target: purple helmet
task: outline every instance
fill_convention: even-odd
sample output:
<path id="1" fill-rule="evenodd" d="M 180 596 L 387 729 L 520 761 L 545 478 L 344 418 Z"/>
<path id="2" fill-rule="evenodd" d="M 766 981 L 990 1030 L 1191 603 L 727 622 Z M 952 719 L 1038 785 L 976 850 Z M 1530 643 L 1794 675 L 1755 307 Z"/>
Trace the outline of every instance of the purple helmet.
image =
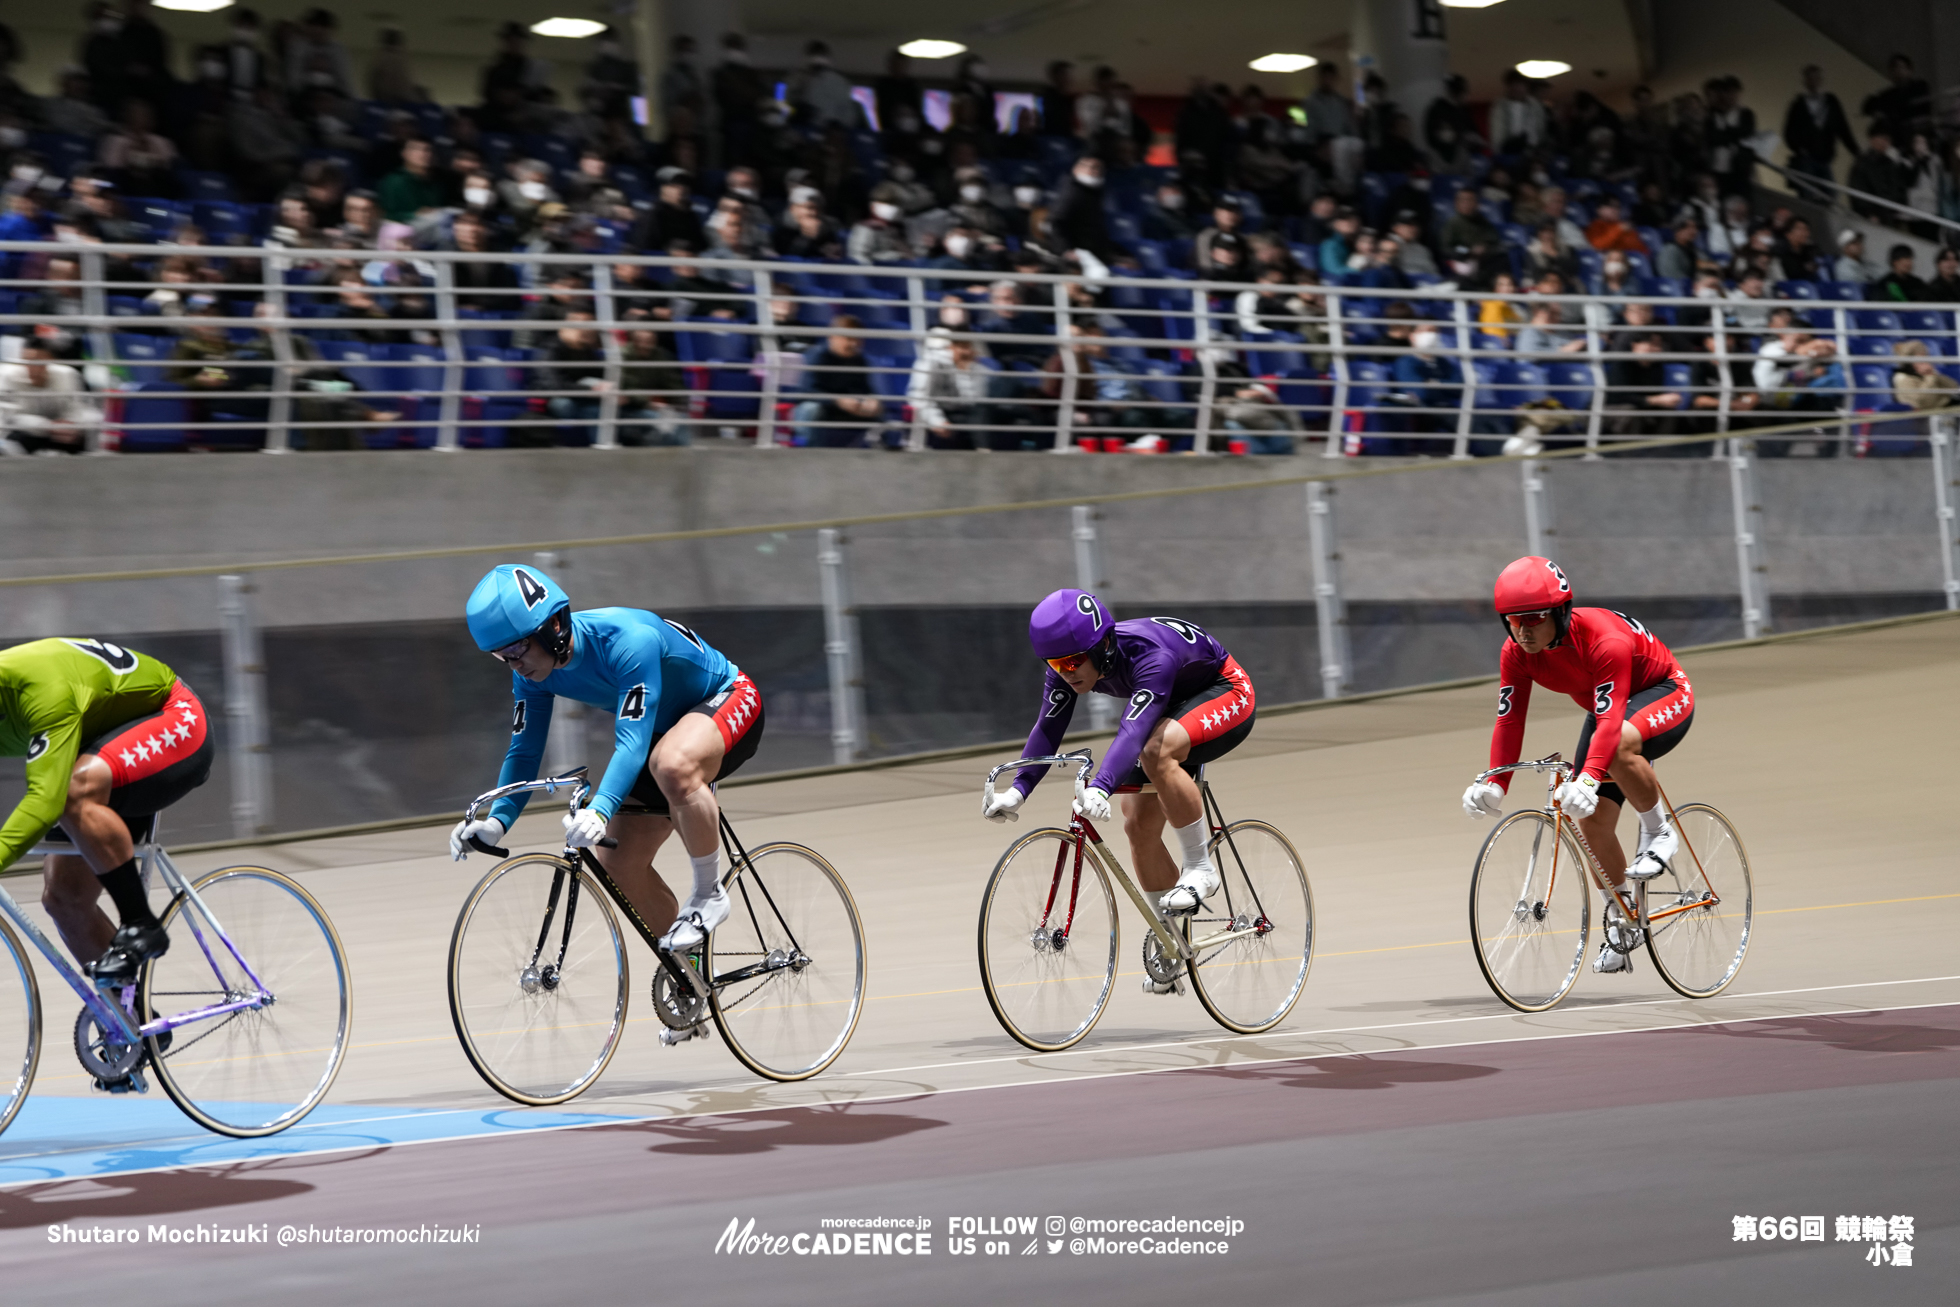
<path id="1" fill-rule="evenodd" d="M 1095 649 L 1112 631 L 1114 623 L 1103 604 L 1093 595 L 1080 589 L 1062 589 L 1051 593 L 1036 606 L 1030 618 L 1029 635 L 1035 654 L 1044 659 L 1065 657 Z"/>

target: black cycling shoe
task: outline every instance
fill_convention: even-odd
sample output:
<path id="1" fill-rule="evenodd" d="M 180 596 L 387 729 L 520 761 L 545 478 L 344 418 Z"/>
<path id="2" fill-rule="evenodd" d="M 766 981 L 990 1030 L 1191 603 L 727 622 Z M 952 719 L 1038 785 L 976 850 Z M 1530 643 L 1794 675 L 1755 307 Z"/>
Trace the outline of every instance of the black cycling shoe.
<path id="1" fill-rule="evenodd" d="M 169 948 L 169 938 L 161 923 L 151 926 L 122 926 L 101 958 L 85 969 L 99 986 L 113 987 L 135 984 L 143 962 L 163 956 Z"/>

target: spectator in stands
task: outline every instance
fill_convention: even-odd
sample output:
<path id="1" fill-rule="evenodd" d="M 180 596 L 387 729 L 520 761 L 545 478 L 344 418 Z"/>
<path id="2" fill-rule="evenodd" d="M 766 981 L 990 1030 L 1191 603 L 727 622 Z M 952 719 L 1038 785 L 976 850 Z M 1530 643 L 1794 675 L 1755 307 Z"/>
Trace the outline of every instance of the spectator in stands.
<path id="1" fill-rule="evenodd" d="M 928 334 L 945 345 L 940 349 L 928 348 L 916 361 L 906 390 L 917 420 L 924 426 L 927 445 L 934 449 L 982 449 L 994 447 L 989 428 L 995 373 L 981 361 L 981 345 L 969 335 L 954 335 L 943 327 L 933 327 Z"/>
<path id="2" fill-rule="evenodd" d="M 477 117 L 479 126 L 489 131 L 512 132 L 522 130 L 530 101 L 549 84 L 550 70 L 548 64 L 530 55 L 530 33 L 524 24 L 513 20 L 503 24 L 499 31 L 499 54 L 484 70 L 480 82 L 480 104 Z"/>
<path id="3" fill-rule="evenodd" d="M 656 176 L 658 191 L 656 203 L 643 214 L 633 233 L 632 244 L 644 250 L 667 250 L 675 241 L 685 241 L 693 251 L 705 247 L 706 234 L 689 200 L 693 177 L 686 170 L 670 165 L 659 170 Z"/>
<path id="4" fill-rule="evenodd" d="M 898 50 L 887 51 L 885 73 L 873 83 L 873 91 L 879 127 L 883 132 L 914 136 L 924 125 L 923 88 L 912 75 L 908 57 Z"/>
<path id="5" fill-rule="evenodd" d="M 747 260 L 762 257 L 766 247 L 764 230 L 751 224 L 746 206 L 737 197 L 725 196 L 718 203 L 716 210 L 705 224 L 711 241 L 705 255 L 711 258 Z"/>
<path id="6" fill-rule="evenodd" d="M 833 124 L 849 129 L 857 127 L 862 119 L 861 110 L 852 96 L 851 81 L 835 68 L 829 46 L 823 40 L 812 40 L 805 46 L 806 66 L 790 78 L 787 89 L 788 100 L 796 112 L 797 120 L 820 131 Z"/>
<path id="7" fill-rule="evenodd" d="M 1517 300 L 1509 298 L 1493 298 L 1480 302 L 1478 320 L 1482 329 L 1502 344 L 1507 344 L 1517 328 L 1528 320 L 1528 316 Z M 1490 289 L 1494 296 L 1510 297 L 1517 295 L 1517 285 L 1509 272 L 1500 272 L 1492 280 Z"/>
<path id="8" fill-rule="evenodd" d="M 1842 143 L 1849 155 L 1858 155 L 1858 148 L 1843 108 L 1835 94 L 1825 90 L 1823 69 L 1813 63 L 1802 70 L 1802 91 L 1790 101 L 1784 121 L 1783 137 L 1789 149 L 1791 171 L 1830 181 L 1835 180 L 1834 162 L 1838 145 Z M 1829 203 L 1834 194 L 1823 188 L 1801 188 L 1799 193 Z"/>
<path id="9" fill-rule="evenodd" d="M 1282 404 L 1274 385 L 1262 380 L 1239 385 L 1219 407 L 1223 426 L 1228 433 L 1245 433 L 1248 453 L 1255 455 L 1290 455 L 1295 453 L 1304 430 L 1298 413 L 1292 407 Z"/>
<path id="10" fill-rule="evenodd" d="M 226 67 L 225 80 L 233 100 L 248 100 L 262 87 L 279 87 L 284 73 L 268 56 L 264 42 L 263 21 L 258 11 L 248 8 L 239 8 L 231 13 L 227 43 L 217 48 Z"/>
<path id="11" fill-rule="evenodd" d="M 1360 233 L 1360 217 L 1351 209 L 1344 207 L 1336 211 L 1331 233 L 1322 241 L 1317 253 L 1320 274 L 1329 278 L 1341 276 L 1349 271 L 1350 263 L 1355 254 Z"/>
<path id="12" fill-rule="evenodd" d="M 337 36 L 338 21 L 333 11 L 315 7 L 301 21 L 298 38 L 289 44 L 286 53 L 285 83 L 296 94 L 306 94 L 318 89 L 329 89 L 339 97 L 353 98 L 356 84 L 348 52 Z"/>
<path id="13" fill-rule="evenodd" d="M 264 202 L 284 192 L 298 173 L 306 144 L 302 129 L 286 112 L 283 94 L 272 84 L 263 84 L 231 104 L 226 124 L 233 161 L 233 177 L 241 198 L 254 202 Z"/>
<path id="14" fill-rule="evenodd" d="M 1686 405 L 1686 395 L 1668 385 L 1665 363 L 1657 356 L 1665 351 L 1659 334 L 1647 331 L 1632 338 L 1628 350 L 1635 357 L 1610 361 L 1605 366 L 1608 389 L 1605 404 L 1609 411 L 1604 430 L 1615 435 L 1652 438 L 1678 434 L 1678 414 Z"/>
<path id="15" fill-rule="evenodd" d="M 1531 305 L 1528 324 L 1519 331 L 1515 348 L 1519 355 L 1534 357 L 1583 351 L 1587 343 L 1582 336 L 1576 336 L 1563 326 L 1560 308 L 1557 304 L 1542 302 Z"/>
<path id="16" fill-rule="evenodd" d="M 1884 273 L 1865 259 L 1865 245 L 1863 235 L 1855 229 L 1846 228 L 1838 237 L 1838 256 L 1832 266 L 1832 279 L 1841 282 L 1862 284 L 1876 280 Z"/>
<path id="17" fill-rule="evenodd" d="M 385 104 L 406 104 L 422 99 L 419 86 L 415 82 L 403 31 L 398 26 L 383 27 L 378 34 L 378 45 L 370 60 L 367 82 L 368 99 Z"/>
<path id="18" fill-rule="evenodd" d="M 1129 368 L 1108 354 L 1105 328 L 1093 321 L 1078 321 L 1067 325 L 1069 341 L 1042 363 L 1041 396 L 1057 405 L 1064 399 L 1065 377 L 1070 370 L 1061 350 L 1072 355 L 1077 382 L 1070 429 L 1082 436 L 1092 436 L 1098 429 L 1138 431 L 1161 424 L 1158 410 L 1147 403 L 1146 393 Z"/>
<path id="19" fill-rule="evenodd" d="M 113 34 L 106 67 L 86 58 L 85 64 L 104 110 L 119 121 L 125 121 L 123 108 L 129 100 L 142 99 L 153 109 L 173 103 L 178 83 L 172 71 L 173 62 L 169 39 L 151 15 L 149 0 L 124 0 L 121 20 Z"/>
<path id="20" fill-rule="evenodd" d="M 687 445 L 691 440 L 684 418 L 688 398 L 683 375 L 673 353 L 662 345 L 656 332 L 650 328 L 637 328 L 629 332 L 622 353 L 618 440 L 629 447 Z"/>
<path id="21" fill-rule="evenodd" d="M 1181 180 L 1168 176 L 1161 183 L 1149 201 L 1142 217 L 1141 230 L 1144 239 L 1167 242 L 1196 239 L 1200 229 L 1190 210 L 1190 196 Z"/>
<path id="22" fill-rule="evenodd" d="M 1775 254 L 1786 279 L 1808 281 L 1825 279 L 1826 257 L 1814 241 L 1809 224 L 1801 218 L 1796 218 L 1787 227 L 1775 249 Z"/>
<path id="23" fill-rule="evenodd" d="M 1926 344 L 1917 338 L 1898 341 L 1892 352 L 1896 360 L 1891 378 L 1895 402 L 1920 410 L 1950 407 L 1960 400 L 1960 383 L 1939 370 Z M 1888 429 L 1887 434 L 1897 434 L 1897 429 Z"/>
<path id="24" fill-rule="evenodd" d="M 1421 224 L 1418 216 L 1414 210 L 1402 210 L 1396 214 L 1392 227 L 1392 233 L 1398 244 L 1395 267 L 1410 277 L 1421 276 L 1440 277 L 1440 272 L 1432 251 L 1421 239 Z"/>
<path id="25" fill-rule="evenodd" d="M 1009 225 L 1006 216 L 991 200 L 985 172 L 976 167 L 963 167 L 955 173 L 957 196 L 949 208 L 949 214 L 957 224 L 996 240 L 1009 234 Z"/>
<path id="26" fill-rule="evenodd" d="M 1104 166 L 1102 160 L 1092 155 L 1084 155 L 1076 160 L 1069 175 L 1058 189 L 1055 202 L 1049 213 L 1049 225 L 1058 254 L 1086 254 L 1105 267 L 1115 258 L 1115 251 L 1107 229 L 1104 198 Z M 1084 270 L 1093 274 L 1093 269 L 1085 262 Z"/>
<path id="27" fill-rule="evenodd" d="M 1724 195 L 1748 195 L 1753 187 L 1755 157 L 1750 143 L 1757 133 L 1754 111 L 1740 103 L 1741 81 L 1733 75 L 1710 80 L 1703 88 L 1709 107 L 1704 144 L 1707 169 L 1719 179 Z"/>
<path id="28" fill-rule="evenodd" d="M 1745 333 L 1759 332 L 1768 324 L 1770 295 L 1765 274 L 1757 268 L 1747 268 L 1741 275 L 1735 287 L 1725 297 L 1732 303 L 1727 315 L 1730 323 Z"/>
<path id="29" fill-rule="evenodd" d="M 1066 60 L 1055 60 L 1048 65 L 1046 71 L 1046 84 L 1038 97 L 1041 136 L 1073 137 L 1076 129 L 1075 93 L 1073 87 L 1073 64 Z"/>
<path id="30" fill-rule="evenodd" d="M 990 70 L 983 56 L 969 52 L 961 60 L 957 68 L 953 90 L 956 97 L 965 97 L 972 106 L 971 128 L 979 139 L 982 154 L 990 156 L 999 130 L 996 93 L 990 78 Z"/>
<path id="31" fill-rule="evenodd" d="M 889 183 L 881 183 L 872 191 L 870 213 L 851 228 L 847 246 L 848 257 L 854 262 L 869 264 L 896 264 L 910 258 L 911 250 L 906 242 L 898 191 Z"/>
<path id="32" fill-rule="evenodd" d="M 516 274 L 511 262 L 502 258 L 456 260 L 450 264 L 458 309 L 506 315 L 518 313 L 522 306 Z M 456 216 L 451 225 L 451 241 L 456 252 L 470 254 L 491 254 L 489 227 L 481 217 L 471 211 Z"/>
<path id="33" fill-rule="evenodd" d="M 1523 253 L 1524 274 L 1529 281 L 1539 281 L 1548 273 L 1555 274 L 1566 281 L 1577 281 L 1578 261 L 1575 254 L 1561 241 L 1557 224 L 1548 222 L 1538 228 Z"/>
<path id="34" fill-rule="evenodd" d="M 1432 101 L 1425 113 L 1423 138 L 1440 174 L 1466 174 L 1473 167 L 1476 149 L 1484 144 L 1476 130 L 1473 112 L 1468 102 L 1468 82 L 1462 75 L 1453 74 L 1446 79 L 1444 93 Z"/>
<path id="35" fill-rule="evenodd" d="M 1910 139 L 1910 148 L 1902 154 L 1906 206 L 1923 214 L 1937 213 L 1941 193 L 1945 186 L 1944 167 L 1927 132 L 1914 132 Z M 1935 239 L 1936 229 L 1932 222 L 1914 219 L 1904 222 L 1908 229 L 1925 239 Z"/>
<path id="36" fill-rule="evenodd" d="M 1907 164 L 1895 147 L 1890 132 L 1879 126 L 1871 131 L 1867 150 L 1854 161 L 1847 183 L 1851 189 L 1892 205 L 1904 205 L 1907 197 Z M 1891 224 L 1899 222 L 1899 215 L 1891 208 L 1855 195 L 1849 198 L 1853 209 L 1863 216 Z"/>
<path id="37" fill-rule="evenodd" d="M 1540 192 L 1540 203 L 1543 216 L 1538 226 L 1549 224 L 1556 228 L 1559 243 L 1562 248 L 1569 251 L 1583 248 L 1587 243 L 1586 234 L 1570 216 L 1568 210 L 1568 198 L 1563 188 L 1555 186 L 1544 186 Z"/>
<path id="38" fill-rule="evenodd" d="M 102 136 L 111 129 L 108 119 L 93 101 L 88 74 L 80 68 L 71 67 L 62 70 L 59 80 L 59 94 L 41 101 L 42 120 L 49 132 L 92 139 Z"/>
<path id="39" fill-rule="evenodd" d="M 1927 124 L 1932 116 L 1932 97 L 1927 82 L 1917 75 L 1912 58 L 1902 53 L 1892 55 L 1888 65 L 1889 87 L 1867 97 L 1861 107 L 1861 113 L 1872 120 L 1873 131 L 1882 130 L 1893 141 L 1908 139 L 1909 133 Z"/>
<path id="40" fill-rule="evenodd" d="M 1193 251 L 1193 265 L 1198 274 L 1209 276 L 1215 271 L 1211 250 L 1221 236 L 1228 234 L 1243 237 L 1243 204 L 1237 196 L 1225 193 L 1214 202 L 1211 224 L 1196 235 Z"/>
<path id="41" fill-rule="evenodd" d="M 1462 375 L 1455 360 L 1441 354 L 1443 339 L 1432 323 L 1425 321 L 1414 324 L 1408 336 L 1409 351 L 1395 358 L 1392 371 L 1393 389 L 1384 398 L 1414 411 L 1401 416 L 1401 429 L 1409 433 L 1434 435 L 1455 432 L 1462 391 Z M 1450 452 L 1448 443 L 1431 440 L 1391 440 L 1388 453 L 1434 455 Z"/>
<path id="42" fill-rule="evenodd" d="M 870 423 L 883 415 L 883 404 L 875 393 L 863 353 L 862 339 L 849 333 L 862 328 L 862 322 L 851 314 L 840 314 L 831 319 L 832 333 L 807 371 L 807 389 L 819 398 L 804 399 L 795 405 L 791 415 L 803 444 L 808 446 L 834 448 L 857 446 L 863 442 Z"/>
<path id="43" fill-rule="evenodd" d="M 774 250 L 779 257 L 834 261 L 844 258 L 844 237 L 836 223 L 822 213 L 821 194 L 812 187 L 798 187 L 791 191 L 785 222 L 777 226 L 774 236 Z"/>
<path id="44" fill-rule="evenodd" d="M 1799 322 L 1793 310 L 1779 307 L 1770 312 L 1765 333 L 1757 350 L 1751 373 L 1753 385 L 1766 404 L 1777 407 L 1775 396 L 1787 390 L 1783 374 L 1802 359 L 1802 348 L 1814 338 Z"/>
<path id="45" fill-rule="evenodd" d="M 411 139 L 403 148 L 401 167 L 383 179 L 378 189 L 378 198 L 382 212 L 393 221 L 413 224 L 436 216 L 444 207 L 447 196 L 447 185 L 435 172 L 433 146 L 424 138 Z"/>
<path id="46" fill-rule="evenodd" d="M 1747 249 L 1751 232 L 1754 228 L 1749 200 L 1741 195 L 1731 195 L 1723 202 L 1720 221 L 1707 234 L 1709 250 L 1722 262 L 1731 263 Z"/>
<path id="47" fill-rule="evenodd" d="M 120 126 L 101 140 L 97 158 L 107 174 L 124 194 L 155 198 L 172 198 L 179 192 L 174 170 L 178 155 L 175 145 L 155 130 L 155 116 L 148 101 L 133 98 L 124 101 Z"/>
<path id="48" fill-rule="evenodd" d="M 1595 210 L 1595 216 L 1584 232 L 1585 240 L 1592 248 L 1600 252 L 1617 251 L 1624 253 L 1649 253 L 1644 242 L 1632 226 L 1624 220 L 1619 201 L 1609 195 L 1601 198 Z"/>
<path id="49" fill-rule="evenodd" d="M 88 449 L 90 434 L 101 424 L 102 412 L 90 399 L 79 368 L 57 360 L 49 341 L 30 336 L 21 343 L 18 361 L 0 365 L 0 452 L 11 454 L 78 454 Z"/>
<path id="50" fill-rule="evenodd" d="M 978 326 L 982 333 L 995 336 L 1047 337 L 1053 334 L 1053 317 L 1024 307 L 1019 285 L 1015 281 L 1003 279 L 991 284 L 988 295 L 988 308 L 979 315 Z M 1038 341 L 991 340 L 986 343 L 990 354 L 1004 364 L 1018 359 L 1037 366 L 1051 351 L 1051 345 Z"/>
<path id="51" fill-rule="evenodd" d="M 1892 246 L 1888 259 L 1889 268 L 1884 276 L 1867 285 L 1866 300 L 1897 303 L 1920 303 L 1925 297 L 1928 284 L 1914 273 L 1916 259 L 1912 247 L 1902 243 Z"/>
<path id="52" fill-rule="evenodd" d="M 1549 125 L 1543 104 L 1531 94 L 1529 80 L 1514 68 L 1505 73 L 1503 79 L 1503 96 L 1490 110 L 1491 141 L 1497 153 L 1508 155 L 1530 154 L 1546 141 Z"/>
<path id="53" fill-rule="evenodd" d="M 763 78 L 753 67 L 744 36 L 731 31 L 722 38 L 723 60 L 711 73 L 711 93 L 720 117 L 722 132 L 722 164 L 727 165 L 757 162 L 761 136 L 759 117 L 761 103 L 770 97 Z"/>
<path id="54" fill-rule="evenodd" d="M 1682 218 L 1673 228 L 1671 241 L 1658 252 L 1655 265 L 1657 276 L 1686 281 L 1694 276 L 1700 261 L 1698 245 L 1699 229 L 1692 218 Z"/>
<path id="55" fill-rule="evenodd" d="M 1927 282 L 1921 298 L 1926 302 L 1945 304 L 1960 304 L 1960 252 L 1950 246 L 1939 249 L 1935 259 L 1935 276 Z"/>
<path id="56" fill-rule="evenodd" d="M 590 307 L 569 308 L 543 356 L 544 365 L 532 370 L 532 388 L 550 393 L 545 406 L 552 418 L 589 424 L 598 418 L 603 395 L 613 387 L 605 378 L 606 360 Z M 533 428 L 523 433 L 528 439 L 517 439 L 519 430 L 511 430 L 512 444 L 553 443 L 550 433 Z M 576 429 L 575 442 L 590 443 L 594 433 L 588 425 Z"/>
<path id="57" fill-rule="evenodd" d="M 549 164 L 537 159 L 524 159 L 508 164 L 509 177 L 497 185 L 503 210 L 511 216 L 520 233 L 527 233 L 539 220 L 540 211 L 547 205 L 558 204 L 563 202 L 551 184 L 553 170 Z"/>
<path id="58" fill-rule="evenodd" d="M 1497 228 L 1483 212 L 1477 190 L 1465 185 L 1456 191 L 1452 201 L 1454 212 L 1439 234 L 1439 244 L 1446 250 L 1461 246 L 1473 249 L 1487 249 L 1500 247 L 1503 239 Z M 1323 272 L 1327 268 L 1323 259 Z"/>

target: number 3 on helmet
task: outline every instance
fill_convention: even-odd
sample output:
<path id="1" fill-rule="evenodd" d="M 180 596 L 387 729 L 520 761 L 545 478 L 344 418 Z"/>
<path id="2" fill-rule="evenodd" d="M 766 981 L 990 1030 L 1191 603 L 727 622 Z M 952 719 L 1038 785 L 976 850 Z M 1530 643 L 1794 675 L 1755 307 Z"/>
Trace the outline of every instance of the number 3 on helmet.
<path id="1" fill-rule="evenodd" d="M 537 568 L 505 564 L 495 568 L 481 579 L 469 598 L 466 608 L 467 627 L 481 650 L 492 653 L 532 636 L 539 636 L 555 659 L 562 659 L 569 646 L 570 623 L 556 623 L 558 615 L 569 612 L 570 598 L 554 580 Z"/>
<path id="2" fill-rule="evenodd" d="M 1499 574 L 1494 587 L 1494 603 L 1500 618 L 1522 613 L 1554 612 L 1558 618 L 1561 638 L 1569 619 L 1573 597 L 1571 584 L 1562 569 L 1550 559 L 1538 556 L 1527 556 L 1511 562 Z"/>

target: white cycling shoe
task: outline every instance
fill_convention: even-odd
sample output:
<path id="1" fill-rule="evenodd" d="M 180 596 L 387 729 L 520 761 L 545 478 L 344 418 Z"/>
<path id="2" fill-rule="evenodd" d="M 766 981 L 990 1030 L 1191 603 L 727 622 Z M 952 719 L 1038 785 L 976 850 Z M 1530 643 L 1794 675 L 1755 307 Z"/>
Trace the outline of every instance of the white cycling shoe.
<path id="1" fill-rule="evenodd" d="M 1162 895 L 1159 901 L 1160 910 L 1169 915 L 1187 914 L 1196 911 L 1205 899 L 1216 893 L 1221 885 L 1221 878 L 1215 867 L 1208 861 L 1199 866 L 1183 870 L 1176 885 Z"/>
<path id="2" fill-rule="evenodd" d="M 1627 873 L 1632 879 L 1642 881 L 1652 880 L 1667 871 L 1679 847 L 1679 836 L 1671 822 L 1664 822 L 1661 831 L 1650 839 L 1643 835 L 1634 860 Z"/>
<path id="3" fill-rule="evenodd" d="M 707 1039 L 709 1035 L 708 1021 L 703 1021 L 684 1030 L 677 1030 L 663 1026 L 659 1032 L 660 1043 L 665 1046 L 674 1046 L 695 1039 Z"/>
<path id="4" fill-rule="evenodd" d="M 1593 972 L 1603 974 L 1631 974 L 1633 969 L 1630 955 L 1618 952 L 1602 941 L 1599 954 L 1593 965 Z"/>
<path id="5" fill-rule="evenodd" d="M 716 892 L 708 898 L 691 897 L 682 908 L 674 923 L 660 942 L 660 948 L 672 952 L 684 952 L 700 947 L 711 932 L 729 917 L 732 903 L 723 889 L 717 887 Z"/>

